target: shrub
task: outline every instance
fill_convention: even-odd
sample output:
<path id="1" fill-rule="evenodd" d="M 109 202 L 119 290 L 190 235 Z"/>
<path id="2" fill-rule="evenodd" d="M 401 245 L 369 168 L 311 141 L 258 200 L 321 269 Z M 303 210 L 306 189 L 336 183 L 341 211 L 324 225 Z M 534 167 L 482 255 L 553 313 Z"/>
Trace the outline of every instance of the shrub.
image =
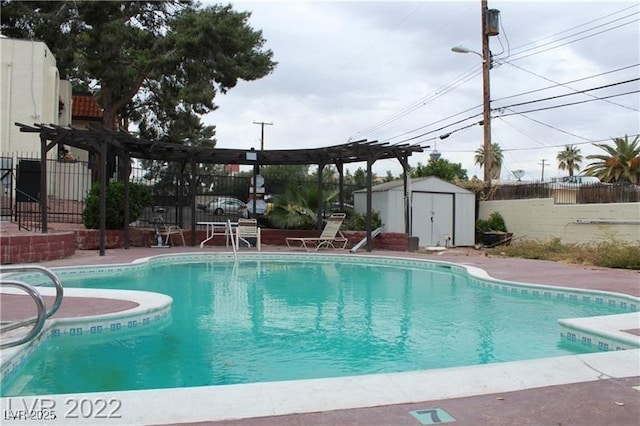
<path id="1" fill-rule="evenodd" d="M 489 232 L 507 232 L 506 224 L 503 217 L 499 212 L 495 211 L 496 212 L 492 212 L 487 220 L 479 219 L 476 222 L 476 231 L 480 233 Z"/>
<path id="2" fill-rule="evenodd" d="M 366 215 L 362 214 L 354 213 L 350 219 L 349 226 L 349 230 L 360 231 L 366 230 Z M 374 229 L 378 228 L 382 226 L 382 222 L 379 215 L 378 211 L 372 211 L 372 228 Z"/>
<path id="3" fill-rule="evenodd" d="M 507 232 L 507 228 L 504 219 L 500 213 L 496 211 L 491 213 L 488 222 L 489 230 L 496 232 Z"/>
<path id="4" fill-rule="evenodd" d="M 616 241 L 609 241 L 593 245 L 593 251 L 595 255 L 592 263 L 597 266 L 615 268 L 636 270 L 640 270 L 640 248 L 637 244 L 634 246 L 628 243 Z"/>
<path id="5" fill-rule="evenodd" d="M 106 215 L 105 224 L 106 229 L 122 229 L 124 226 L 124 183 L 119 181 L 108 183 L 106 194 L 106 207 L 105 211 Z M 130 183 L 129 190 L 129 217 L 131 222 L 136 221 L 140 216 L 144 208 L 152 205 L 152 197 L 149 187 L 140 184 Z M 88 229 L 98 229 L 100 226 L 100 201 L 101 187 L 99 182 L 95 182 L 92 186 L 85 203 L 85 209 L 82 214 L 84 226 Z"/>

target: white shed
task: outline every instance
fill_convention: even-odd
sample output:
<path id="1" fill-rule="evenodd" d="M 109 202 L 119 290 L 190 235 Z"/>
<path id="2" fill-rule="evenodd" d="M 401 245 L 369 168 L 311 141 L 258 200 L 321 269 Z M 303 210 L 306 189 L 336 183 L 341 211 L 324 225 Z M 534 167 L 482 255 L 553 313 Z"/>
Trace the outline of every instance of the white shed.
<path id="1" fill-rule="evenodd" d="M 423 178 L 412 179 L 408 182 L 407 191 L 410 195 L 409 228 L 409 235 L 419 238 L 418 244 L 423 247 L 452 245 L 459 246 L 472 246 L 475 242 L 475 193 L 438 178 L 432 176 Z M 386 232 L 406 232 L 405 219 L 405 198 L 403 181 L 399 180 L 378 185 L 372 187 L 372 211 L 378 211 Z M 354 212 L 362 214 L 366 213 L 366 189 L 354 191 Z"/>

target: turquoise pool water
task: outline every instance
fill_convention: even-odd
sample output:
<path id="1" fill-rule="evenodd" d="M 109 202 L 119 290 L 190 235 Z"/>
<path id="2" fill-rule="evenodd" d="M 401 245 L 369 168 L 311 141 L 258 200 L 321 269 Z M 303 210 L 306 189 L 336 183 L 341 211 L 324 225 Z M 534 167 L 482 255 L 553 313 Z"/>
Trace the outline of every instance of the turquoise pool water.
<path id="1" fill-rule="evenodd" d="M 580 348 L 561 344 L 557 319 L 627 312 L 607 305 L 516 294 L 482 287 L 469 280 L 465 274 L 439 268 L 380 265 L 373 261 L 308 261 L 288 260 L 284 255 L 282 260 L 226 262 L 206 262 L 156 265 L 108 277 L 64 278 L 65 287 L 132 289 L 158 292 L 170 295 L 174 299 L 170 325 L 127 337 L 122 333 L 110 338 L 90 336 L 49 338 L 2 388 L 2 396 L 72 393 L 230 384 L 386 373 L 529 359 L 579 353 Z"/>

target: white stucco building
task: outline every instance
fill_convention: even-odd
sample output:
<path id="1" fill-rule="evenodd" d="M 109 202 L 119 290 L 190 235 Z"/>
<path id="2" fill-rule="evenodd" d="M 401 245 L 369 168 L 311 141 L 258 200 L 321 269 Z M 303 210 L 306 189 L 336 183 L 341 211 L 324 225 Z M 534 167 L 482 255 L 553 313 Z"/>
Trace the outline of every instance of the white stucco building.
<path id="1" fill-rule="evenodd" d="M 41 42 L 0 38 L 1 69 L 0 73 L 2 97 L 0 109 L 0 150 L 3 154 L 14 153 L 31 154 L 40 152 L 40 142 L 37 134 L 21 133 L 15 123 L 19 122 L 30 125 L 36 123 L 67 125 L 71 124 L 72 110 L 71 106 L 72 94 L 71 84 L 65 80 L 60 80 L 55 58 L 47 46 Z M 58 150 L 52 150 L 49 155 L 55 158 Z"/>
<path id="2" fill-rule="evenodd" d="M 10 216 L 14 200 L 33 201 L 40 198 L 40 179 L 41 143 L 38 133 L 22 133 L 15 123 L 30 125 L 38 124 L 68 126 L 72 124 L 73 116 L 73 103 L 72 88 L 69 81 L 61 80 L 54 56 L 45 43 L 36 41 L 0 38 L 0 91 L 0 170 L 2 178 L 2 217 Z M 47 171 L 48 195 L 55 198 L 80 201 L 84 199 L 90 186 L 90 173 L 85 162 L 76 162 L 77 159 L 86 160 L 87 156 L 86 152 L 75 152 L 69 157 L 63 159 L 64 145 L 51 148 L 47 153 L 48 164 Z M 72 182 L 63 176 L 73 176 L 77 178 Z"/>

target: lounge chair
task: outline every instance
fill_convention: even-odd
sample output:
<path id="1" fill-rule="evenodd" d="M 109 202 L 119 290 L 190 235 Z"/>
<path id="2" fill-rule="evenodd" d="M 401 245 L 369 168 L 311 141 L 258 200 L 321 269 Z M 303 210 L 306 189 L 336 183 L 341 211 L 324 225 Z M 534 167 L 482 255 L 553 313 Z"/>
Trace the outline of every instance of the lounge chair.
<path id="1" fill-rule="evenodd" d="M 345 249 L 348 242 L 348 239 L 340 232 L 340 228 L 346 216 L 344 213 L 334 213 L 329 218 L 320 236 L 311 238 L 296 238 L 292 237 L 286 238 L 287 247 L 292 248 L 292 244 L 294 244 L 293 248 L 303 248 L 307 250 L 313 249 L 316 251 L 322 248 L 336 248 Z"/>
<path id="2" fill-rule="evenodd" d="M 240 248 L 239 244 L 242 240 L 249 248 L 252 244 L 247 239 L 255 239 L 255 244 L 259 252 L 261 250 L 261 246 L 260 229 L 257 225 L 257 219 L 244 219 L 240 218 L 237 225 L 235 239 L 236 237 L 236 247 Z"/>

